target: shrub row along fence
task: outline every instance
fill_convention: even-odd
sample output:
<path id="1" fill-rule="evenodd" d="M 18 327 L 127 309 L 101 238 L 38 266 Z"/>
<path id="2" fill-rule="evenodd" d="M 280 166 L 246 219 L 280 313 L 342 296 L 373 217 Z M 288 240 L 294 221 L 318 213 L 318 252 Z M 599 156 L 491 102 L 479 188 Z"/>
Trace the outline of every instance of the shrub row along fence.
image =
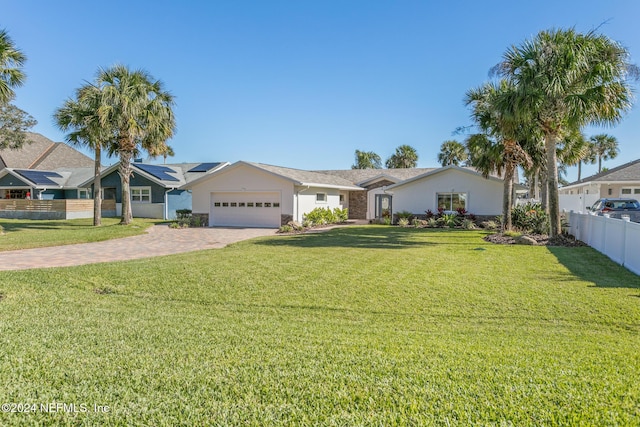
<path id="1" fill-rule="evenodd" d="M 584 242 L 595 249 L 604 254 L 617 263 L 625 267 L 636 274 L 640 275 L 640 223 L 630 222 L 628 218 L 622 219 L 570 212 L 567 216 L 569 224 L 569 231 L 575 238 Z"/>

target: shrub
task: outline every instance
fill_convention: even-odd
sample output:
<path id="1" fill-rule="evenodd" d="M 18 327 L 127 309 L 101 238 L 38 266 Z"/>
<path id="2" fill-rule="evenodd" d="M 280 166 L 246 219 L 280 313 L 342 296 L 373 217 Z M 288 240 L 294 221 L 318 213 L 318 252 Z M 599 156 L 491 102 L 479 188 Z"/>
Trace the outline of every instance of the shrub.
<path id="1" fill-rule="evenodd" d="M 425 210 L 426 218 L 427 220 L 431 219 L 435 217 L 435 215 L 431 210 L 427 210 L 426 212 Z"/>
<path id="2" fill-rule="evenodd" d="M 514 228 L 526 233 L 545 234 L 548 232 L 549 221 L 547 213 L 544 211 L 539 203 L 525 203 L 527 204 L 517 206 L 513 208 L 511 217 Z"/>
<path id="3" fill-rule="evenodd" d="M 293 230 L 293 228 L 289 225 L 283 225 L 279 228 L 278 233 L 291 233 Z"/>
<path id="4" fill-rule="evenodd" d="M 180 209 L 176 210 L 176 218 L 179 220 L 191 218 L 192 214 L 192 210 L 190 209 Z"/>
<path id="5" fill-rule="evenodd" d="M 398 225 L 401 227 L 408 227 L 409 225 L 409 219 L 407 218 L 399 218 L 398 221 Z"/>
<path id="6" fill-rule="evenodd" d="M 343 223 L 347 221 L 348 219 L 348 209 L 346 208 L 343 209 L 336 207 L 333 211 L 335 222 L 339 223 Z"/>
<path id="7" fill-rule="evenodd" d="M 490 221 L 485 221 L 481 224 L 484 229 L 492 231 L 496 231 L 499 227 L 499 225 L 496 221 L 488 220 Z"/>
<path id="8" fill-rule="evenodd" d="M 430 217 L 426 222 L 427 222 L 427 226 L 431 228 L 436 228 L 440 226 L 439 220 L 434 217 Z"/>
<path id="9" fill-rule="evenodd" d="M 462 228 L 468 230 L 472 230 L 476 228 L 475 222 L 470 219 L 466 218 L 464 218 L 461 224 Z"/>
<path id="10" fill-rule="evenodd" d="M 459 218 L 457 214 L 443 214 L 438 220 L 443 226 L 451 228 L 455 228 L 458 224 L 459 222 Z"/>
<path id="11" fill-rule="evenodd" d="M 414 218 L 412 221 L 412 225 L 417 228 L 420 228 L 425 227 L 428 225 L 428 221 L 419 219 L 418 218 Z"/>
<path id="12" fill-rule="evenodd" d="M 414 216 L 411 212 L 404 210 L 405 211 L 398 212 L 395 214 L 398 219 L 398 220 L 403 219 L 412 220 L 410 219 Z"/>
<path id="13" fill-rule="evenodd" d="M 457 215 L 461 217 L 465 217 L 467 215 L 468 211 L 465 209 L 461 207 L 460 207 L 456 209 Z"/>

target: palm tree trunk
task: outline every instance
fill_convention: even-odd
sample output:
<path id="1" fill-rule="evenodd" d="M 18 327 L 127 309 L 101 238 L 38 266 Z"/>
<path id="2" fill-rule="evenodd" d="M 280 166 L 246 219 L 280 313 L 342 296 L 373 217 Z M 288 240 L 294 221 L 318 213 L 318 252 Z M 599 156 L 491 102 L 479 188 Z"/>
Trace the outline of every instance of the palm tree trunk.
<path id="1" fill-rule="evenodd" d="M 131 209 L 130 186 L 131 166 L 130 164 L 132 156 L 132 151 L 120 150 L 120 155 L 119 172 L 121 177 L 122 191 L 122 212 L 120 224 L 127 225 L 131 223 L 132 217 Z"/>
<path id="2" fill-rule="evenodd" d="M 545 146 L 547 161 L 547 184 L 548 200 L 549 214 L 550 230 L 549 235 L 552 237 L 559 235 L 561 230 L 560 222 L 559 207 L 558 180 L 558 173 L 556 149 L 557 145 L 557 136 L 553 134 L 547 134 L 545 137 Z"/>
<path id="3" fill-rule="evenodd" d="M 94 216 L 93 225 L 96 226 L 101 226 L 101 200 L 102 202 L 101 193 L 101 147 L 96 144 L 95 152 L 94 175 L 94 207 L 93 218 Z"/>
<path id="4" fill-rule="evenodd" d="M 578 181 L 580 181 L 580 177 L 582 176 L 582 161 L 580 160 L 578 160 Z"/>
<path id="5" fill-rule="evenodd" d="M 509 161 L 505 167 L 505 172 L 503 186 L 503 195 L 502 226 L 503 231 L 510 231 L 512 228 L 512 212 L 513 200 L 512 196 L 513 192 L 513 187 L 514 165 Z"/>
<path id="6" fill-rule="evenodd" d="M 602 161 L 602 156 L 599 155 L 598 158 L 598 173 L 601 173 L 601 169 L 602 169 L 601 165 Z"/>

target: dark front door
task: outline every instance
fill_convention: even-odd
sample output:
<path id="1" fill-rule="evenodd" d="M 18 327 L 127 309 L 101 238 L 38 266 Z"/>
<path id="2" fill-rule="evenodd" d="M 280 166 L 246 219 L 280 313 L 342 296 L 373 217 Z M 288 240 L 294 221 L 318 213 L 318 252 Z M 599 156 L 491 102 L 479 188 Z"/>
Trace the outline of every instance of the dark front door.
<path id="1" fill-rule="evenodd" d="M 391 217 L 392 209 L 392 196 L 388 194 L 377 194 L 375 198 L 375 216 L 377 219 Z"/>

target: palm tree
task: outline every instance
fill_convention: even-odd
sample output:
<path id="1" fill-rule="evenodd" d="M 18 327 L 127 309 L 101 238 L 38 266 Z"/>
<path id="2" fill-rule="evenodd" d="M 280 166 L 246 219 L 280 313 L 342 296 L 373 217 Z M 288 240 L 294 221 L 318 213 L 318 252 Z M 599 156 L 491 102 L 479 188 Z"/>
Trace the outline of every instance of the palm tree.
<path id="1" fill-rule="evenodd" d="M 402 145 L 397 147 L 394 154 L 388 158 L 385 164 L 387 168 L 391 169 L 394 168 L 414 168 L 417 166 L 418 156 L 416 150 L 412 147 L 408 145 Z"/>
<path id="2" fill-rule="evenodd" d="M 618 140 L 613 136 L 605 134 L 598 134 L 590 138 L 590 140 L 593 145 L 593 155 L 597 158 L 598 164 L 598 173 L 602 173 L 602 160 L 614 159 L 618 154 Z"/>
<path id="3" fill-rule="evenodd" d="M 62 106 L 54 112 L 54 120 L 57 126 L 64 132 L 69 132 L 66 137 L 67 142 L 72 145 L 89 147 L 94 153 L 94 185 L 93 189 L 94 207 L 94 215 L 93 226 L 101 226 L 101 162 L 102 148 L 107 146 L 112 140 L 112 135 L 109 135 L 101 125 L 98 110 L 100 106 L 100 94 L 95 86 L 87 84 L 76 91 L 76 98 L 66 100 Z"/>
<path id="4" fill-rule="evenodd" d="M 379 155 L 372 151 L 366 152 L 367 151 L 362 151 L 355 149 L 355 163 L 350 167 L 353 169 L 382 169 L 382 163 L 381 159 Z"/>
<path id="5" fill-rule="evenodd" d="M 564 166 L 564 171 L 566 174 L 566 167 L 578 165 L 578 182 L 581 178 L 581 166 L 583 162 L 589 162 L 593 163 L 593 151 L 591 142 L 587 140 L 583 134 L 578 128 L 569 132 L 566 136 L 561 139 L 557 148 L 557 156 L 559 163 L 559 168 Z"/>
<path id="6" fill-rule="evenodd" d="M 96 80 L 95 90 L 99 91 L 100 106 L 97 111 L 101 126 L 108 134 L 113 135 L 114 144 L 109 146 L 109 155 L 119 155 L 119 172 L 122 184 L 122 213 L 121 224 L 129 224 L 132 220 L 130 193 L 131 159 L 142 151 L 146 151 L 152 156 L 161 155 L 167 152 L 167 140 L 173 136 L 176 126 L 173 111 L 174 97 L 165 90 L 162 82 L 154 80 L 152 76 L 143 70 L 132 71 L 122 65 L 117 65 L 111 68 L 99 70 Z"/>
<path id="7" fill-rule="evenodd" d="M 629 63 L 629 53 L 624 47 L 605 36 L 590 32 L 586 34 L 577 33 L 574 29 L 541 31 L 536 37 L 510 49 L 503 55 L 503 60 L 492 70 L 497 74 L 506 78 L 518 88 L 519 95 L 514 101 L 514 109 L 520 118 L 535 121 L 544 135 L 550 220 L 550 233 L 553 237 L 561 232 L 558 195 L 558 166 L 556 148 L 566 130 L 590 124 L 613 124 L 621 120 L 623 113 L 631 108 L 632 90 L 627 78 L 638 76 L 637 68 Z"/>
<path id="8" fill-rule="evenodd" d="M 463 163 L 468 159 L 468 154 L 464 145 L 456 140 L 449 140 L 442 143 L 440 148 L 440 152 L 437 158 L 439 163 L 443 166 L 454 165 L 458 166 Z"/>
<path id="9" fill-rule="evenodd" d="M 511 215 L 513 203 L 513 183 L 517 166 L 521 164 L 529 166 L 531 162 L 530 157 L 522 147 L 530 137 L 531 129 L 526 127 L 524 122 L 517 120 L 513 108 L 513 99 L 516 94 L 516 88 L 507 81 L 503 80 L 498 83 L 487 83 L 480 87 L 467 92 L 465 102 L 472 107 L 472 117 L 486 137 L 471 140 L 472 162 L 479 166 L 480 171 L 486 178 L 493 168 L 504 167 L 503 192 L 502 229 L 508 230 L 512 229 Z M 484 149 L 486 153 L 480 153 Z"/>
<path id="10" fill-rule="evenodd" d="M 22 70 L 22 66 L 26 60 L 26 56 L 16 47 L 14 43 L 5 30 L 0 30 L 0 104 L 8 103 L 15 95 L 14 88 L 22 86 L 26 78 L 25 74 Z"/>

